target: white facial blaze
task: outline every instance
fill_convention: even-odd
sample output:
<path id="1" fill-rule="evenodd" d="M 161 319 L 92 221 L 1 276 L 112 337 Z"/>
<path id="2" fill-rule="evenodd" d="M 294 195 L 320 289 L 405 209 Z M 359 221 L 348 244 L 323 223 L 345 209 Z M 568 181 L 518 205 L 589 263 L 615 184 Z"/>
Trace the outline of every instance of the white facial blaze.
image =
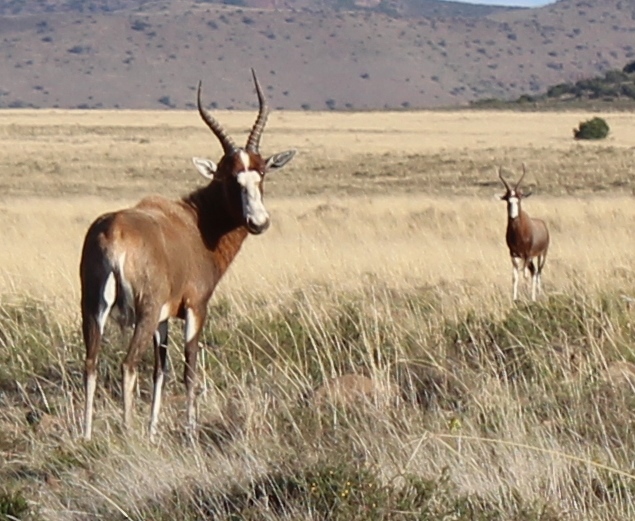
<path id="1" fill-rule="evenodd" d="M 269 216 L 264 206 L 260 189 L 260 185 L 262 178 L 261 173 L 251 170 L 247 170 L 238 174 L 237 179 L 242 188 L 242 196 L 243 212 L 245 219 L 257 226 L 263 226 L 268 222 Z"/>
<path id="2" fill-rule="evenodd" d="M 509 217 L 513 219 L 518 217 L 519 213 L 519 199 L 513 191 L 508 200 L 508 205 Z"/>

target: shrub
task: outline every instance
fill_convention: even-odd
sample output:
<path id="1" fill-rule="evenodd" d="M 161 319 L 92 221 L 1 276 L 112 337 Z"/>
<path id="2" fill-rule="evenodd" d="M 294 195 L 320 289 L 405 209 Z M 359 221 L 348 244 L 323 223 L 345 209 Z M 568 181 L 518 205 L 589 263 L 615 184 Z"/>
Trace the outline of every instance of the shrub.
<path id="1" fill-rule="evenodd" d="M 12 492 L 0 492 L 0 519 L 14 519 L 18 520 L 23 518 L 27 513 L 29 509 L 29 506 L 27 501 L 21 492 L 16 491 Z"/>
<path id="2" fill-rule="evenodd" d="M 158 102 L 165 106 L 170 108 L 174 108 L 176 106 L 175 105 L 171 100 L 170 96 L 165 95 L 167 96 L 163 96 L 158 99 Z"/>
<path id="3" fill-rule="evenodd" d="M 627 98 L 635 99 L 635 85 L 630 84 L 626 84 L 621 86 L 621 92 L 622 96 L 629 97 Z"/>
<path id="4" fill-rule="evenodd" d="M 571 94 L 575 93 L 575 88 L 572 84 L 568 83 L 562 83 L 551 87 L 547 91 L 547 97 L 553 98 L 557 98 L 567 94 Z"/>
<path id="5" fill-rule="evenodd" d="M 151 24 L 145 21 L 139 19 L 135 19 L 131 24 L 131 29 L 137 31 L 144 31 L 148 28 L 151 27 Z"/>
<path id="6" fill-rule="evenodd" d="M 89 46 L 76 45 L 66 50 L 69 53 L 82 55 L 80 54 L 85 54 L 89 53 L 91 49 L 90 46 Z"/>
<path id="7" fill-rule="evenodd" d="M 590 120 L 585 121 L 580 123 L 578 128 L 573 130 L 575 139 L 581 139 L 594 140 L 606 138 L 610 130 L 608 125 L 604 119 L 599 117 L 595 117 Z"/>
<path id="8" fill-rule="evenodd" d="M 632 62 L 627 63 L 622 70 L 624 73 L 629 74 L 634 73 L 635 71 L 635 61 L 630 61 Z"/>

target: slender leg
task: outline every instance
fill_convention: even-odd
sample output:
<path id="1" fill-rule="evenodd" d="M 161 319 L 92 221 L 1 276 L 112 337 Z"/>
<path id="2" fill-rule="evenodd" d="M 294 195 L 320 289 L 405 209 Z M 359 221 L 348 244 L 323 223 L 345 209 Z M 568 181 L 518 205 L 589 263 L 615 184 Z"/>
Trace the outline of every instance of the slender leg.
<path id="1" fill-rule="evenodd" d="M 89 441 L 92 436 L 92 428 L 94 396 L 95 395 L 97 374 L 96 375 L 97 360 L 101 342 L 101 334 L 98 327 L 97 322 L 92 315 L 83 316 L 83 321 L 82 325 L 84 340 L 86 347 L 86 355 L 84 373 L 85 403 L 84 418 L 84 440 Z"/>
<path id="2" fill-rule="evenodd" d="M 546 252 L 540 256 L 538 260 L 538 267 L 537 271 L 538 279 L 537 284 L 538 282 L 538 290 L 539 294 L 542 294 L 543 290 L 542 289 L 542 271 L 546 261 Z"/>
<path id="3" fill-rule="evenodd" d="M 534 272 L 532 275 L 532 280 L 531 297 L 532 301 L 536 301 L 537 289 L 538 282 L 539 276 L 539 272 L 536 268 Z"/>
<path id="4" fill-rule="evenodd" d="M 512 257 L 513 270 L 512 274 L 513 294 L 513 301 L 516 301 L 518 298 L 518 291 L 519 275 L 521 260 L 519 257 Z"/>
<path id="5" fill-rule="evenodd" d="M 96 389 L 97 371 L 97 362 L 106 321 L 114 303 L 116 295 L 116 291 L 114 275 L 112 273 L 106 278 L 101 295 L 91 295 L 87 289 L 90 285 L 83 282 L 82 287 L 82 330 L 86 351 L 84 375 L 85 399 L 84 422 L 84 440 L 89 441 L 92 436 L 92 426 L 94 402 L 94 397 Z"/>
<path id="6" fill-rule="evenodd" d="M 137 319 L 134 332 L 129 346 L 127 354 L 122 365 L 123 391 L 123 397 L 124 411 L 123 416 L 125 429 L 130 429 L 132 422 L 132 413 L 134 390 L 137 378 L 137 364 L 143 353 L 152 340 L 154 332 L 157 328 L 159 313 L 159 308 L 150 312 L 141 310 L 136 313 Z"/>
<path id="7" fill-rule="evenodd" d="M 168 334 L 168 320 L 159 323 L 158 329 L 154 332 L 154 348 L 155 354 L 154 377 L 154 384 L 150 423 L 149 426 L 149 432 L 150 440 L 154 441 L 157 429 L 159 413 L 161 405 L 161 398 L 164 379 L 167 372 L 167 356 Z"/>
<path id="8" fill-rule="evenodd" d="M 206 315 L 206 309 L 203 307 L 198 309 L 188 308 L 186 313 L 185 330 L 185 357 L 184 380 L 187 396 L 187 427 L 191 434 L 195 433 L 196 427 L 196 368 L 198 351 L 199 347 L 198 344 L 200 334 Z"/>

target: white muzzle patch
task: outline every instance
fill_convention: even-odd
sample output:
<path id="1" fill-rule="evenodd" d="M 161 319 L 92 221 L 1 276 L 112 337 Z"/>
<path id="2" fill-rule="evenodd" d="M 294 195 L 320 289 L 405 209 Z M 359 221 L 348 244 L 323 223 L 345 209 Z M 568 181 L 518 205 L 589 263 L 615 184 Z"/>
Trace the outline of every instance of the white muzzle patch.
<path id="1" fill-rule="evenodd" d="M 508 200 L 508 209 L 509 217 L 513 219 L 517 218 L 519 214 L 519 199 L 513 192 L 512 194 Z"/>
<path id="2" fill-rule="evenodd" d="M 262 180 L 262 176 L 259 172 L 251 170 L 247 170 L 237 174 L 237 180 L 242 190 L 242 196 L 243 214 L 247 222 L 257 228 L 266 226 L 269 220 L 269 216 L 264 206 L 262 195 L 260 189 L 260 184 Z"/>

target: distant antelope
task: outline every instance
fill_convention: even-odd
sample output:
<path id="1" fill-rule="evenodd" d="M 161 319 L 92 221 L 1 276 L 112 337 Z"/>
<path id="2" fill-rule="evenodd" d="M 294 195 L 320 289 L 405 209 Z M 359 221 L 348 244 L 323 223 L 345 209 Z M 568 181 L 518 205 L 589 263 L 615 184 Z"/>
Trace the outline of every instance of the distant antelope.
<path id="1" fill-rule="evenodd" d="M 224 153 L 218 165 L 207 159 L 192 158 L 196 169 L 211 182 L 179 200 L 169 200 L 159 196 L 146 197 L 133 207 L 100 216 L 90 227 L 85 237 L 80 266 L 82 323 L 83 336 L 86 348 L 84 438 L 91 439 L 93 402 L 96 386 L 96 365 L 105 323 L 113 307 L 135 328 L 122 366 L 124 426 L 131 427 L 133 395 L 137 376 L 137 364 L 148 345 L 154 341 L 154 384 L 149 429 L 150 439 L 156 434 L 167 355 L 168 319 L 173 316 L 185 320 L 185 358 L 184 381 L 186 387 L 188 428 L 193 430 L 196 424 L 195 379 L 199 336 L 206 317 L 206 307 L 217 284 L 230 265 L 248 234 L 260 234 L 268 228 L 270 221 L 263 202 L 263 182 L 266 172 L 281 168 L 293 158 L 295 150 L 286 151 L 264 159 L 259 152 L 259 143 L 267 120 L 269 109 L 254 71 L 251 70 L 259 102 L 259 111 L 244 148 L 237 147 L 218 121 L 205 110 L 201 103 L 201 82 L 198 87 L 197 103 L 200 116 L 222 145 Z"/>
<path id="2" fill-rule="evenodd" d="M 532 278 L 531 299 L 535 302 L 537 293 L 541 288 L 541 274 L 544 266 L 549 245 L 549 234 L 546 224 L 541 220 L 532 218 L 521 209 L 521 200 L 530 196 L 532 192 L 524 193 L 519 187 L 526 173 L 525 166 L 523 163 L 523 173 L 513 189 L 502 176 L 502 170 L 499 167 L 499 176 L 506 189 L 506 193 L 500 199 L 507 201 L 507 212 L 508 218 L 506 234 L 506 241 L 508 245 L 513 266 L 513 300 L 517 300 L 518 294 L 519 271 L 522 265 L 525 277 L 529 271 Z"/>

